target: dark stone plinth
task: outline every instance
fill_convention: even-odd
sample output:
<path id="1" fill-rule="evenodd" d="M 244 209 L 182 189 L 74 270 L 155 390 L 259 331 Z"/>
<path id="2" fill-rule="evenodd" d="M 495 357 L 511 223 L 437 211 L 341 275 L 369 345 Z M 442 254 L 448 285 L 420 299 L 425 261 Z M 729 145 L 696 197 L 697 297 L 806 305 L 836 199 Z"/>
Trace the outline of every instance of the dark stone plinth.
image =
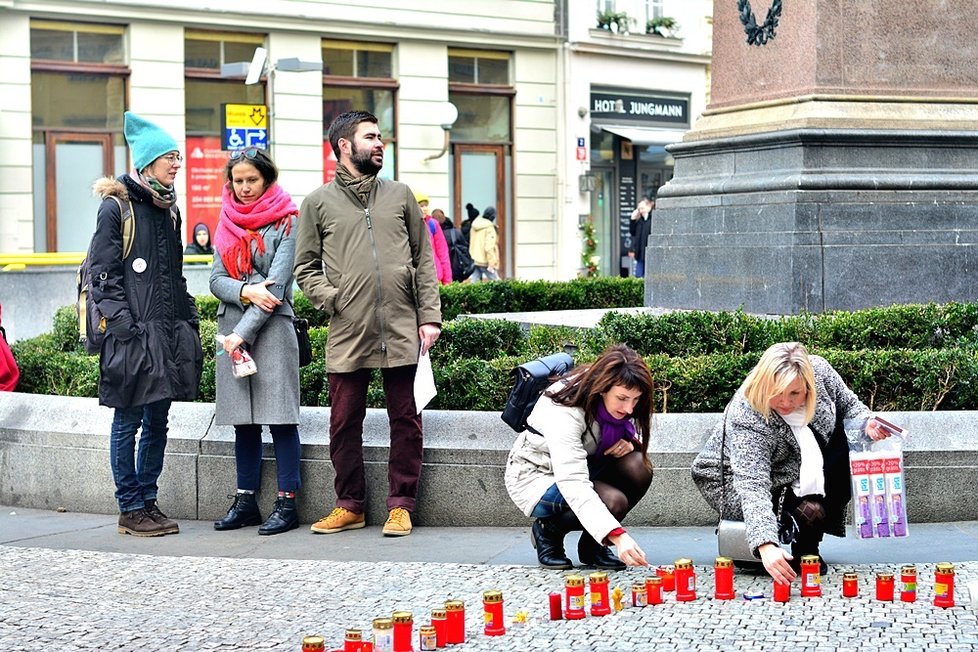
<path id="1" fill-rule="evenodd" d="M 785 314 L 897 304 L 978 300 L 978 132 L 815 130 L 775 132 L 679 144 L 669 148 L 676 161 L 674 179 L 660 190 L 647 251 L 645 302 L 647 306 Z"/>

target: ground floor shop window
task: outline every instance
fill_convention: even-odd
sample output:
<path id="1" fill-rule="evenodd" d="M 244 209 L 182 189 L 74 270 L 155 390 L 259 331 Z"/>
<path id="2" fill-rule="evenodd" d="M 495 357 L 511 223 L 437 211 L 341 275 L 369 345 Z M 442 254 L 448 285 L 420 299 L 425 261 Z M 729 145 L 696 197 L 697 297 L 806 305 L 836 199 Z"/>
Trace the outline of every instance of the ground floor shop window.
<path id="1" fill-rule="evenodd" d="M 122 135 L 122 119 L 125 108 L 126 78 L 123 74 L 108 74 L 84 71 L 49 71 L 35 69 L 31 77 L 33 144 L 34 252 L 79 252 L 85 250 L 94 228 L 99 200 L 92 196 L 91 185 L 100 176 L 122 174 L 127 166 L 127 152 Z"/>

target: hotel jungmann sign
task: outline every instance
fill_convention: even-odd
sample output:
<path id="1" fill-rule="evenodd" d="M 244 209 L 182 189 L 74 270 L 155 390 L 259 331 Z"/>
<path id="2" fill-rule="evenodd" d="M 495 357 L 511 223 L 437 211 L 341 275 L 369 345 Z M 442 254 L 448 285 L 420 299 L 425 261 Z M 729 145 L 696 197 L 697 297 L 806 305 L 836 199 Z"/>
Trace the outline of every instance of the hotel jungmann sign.
<path id="1" fill-rule="evenodd" d="M 619 123 L 623 121 L 647 123 L 658 123 L 671 126 L 689 126 L 689 99 L 657 96 L 644 96 L 611 92 L 592 92 L 590 96 L 590 113 L 592 119 L 610 123 Z"/>

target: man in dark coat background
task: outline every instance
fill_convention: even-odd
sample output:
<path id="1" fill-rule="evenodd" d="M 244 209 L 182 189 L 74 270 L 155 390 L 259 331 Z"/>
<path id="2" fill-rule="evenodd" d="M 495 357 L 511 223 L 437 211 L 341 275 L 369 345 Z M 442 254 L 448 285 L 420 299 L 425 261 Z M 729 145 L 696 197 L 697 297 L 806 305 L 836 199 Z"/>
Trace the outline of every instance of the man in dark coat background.
<path id="1" fill-rule="evenodd" d="M 115 409 L 110 439 L 110 460 L 120 512 L 118 532 L 138 536 L 157 536 L 179 532 L 178 524 L 164 515 L 157 504 L 158 479 L 162 471 L 167 437 L 168 412 L 172 401 L 196 399 L 203 364 L 195 299 L 188 293 L 182 267 L 181 227 L 173 183 L 182 161 L 175 140 L 153 123 L 127 111 L 123 127 L 134 164 L 131 172 L 117 179 L 106 178 L 95 183 L 94 191 L 102 198 L 90 252 L 92 298 L 105 318 L 105 334 L 100 351 L 99 402 Z M 125 257 L 121 207 L 131 205 L 133 218 L 131 249 Z M 141 426 L 138 449 L 134 437 Z"/>
<path id="2" fill-rule="evenodd" d="M 632 239 L 632 246 L 627 254 L 635 259 L 635 277 L 644 278 L 646 249 L 651 228 L 651 213 L 655 206 L 655 198 L 643 198 L 639 203 L 637 208 L 632 213 L 629 228 Z"/>

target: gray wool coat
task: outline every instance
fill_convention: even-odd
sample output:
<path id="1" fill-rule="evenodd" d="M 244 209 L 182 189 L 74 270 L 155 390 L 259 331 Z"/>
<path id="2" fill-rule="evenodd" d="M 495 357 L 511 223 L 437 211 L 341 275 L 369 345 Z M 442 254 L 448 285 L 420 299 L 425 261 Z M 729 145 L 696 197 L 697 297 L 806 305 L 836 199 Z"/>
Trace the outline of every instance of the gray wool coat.
<path id="1" fill-rule="evenodd" d="M 263 424 L 299 424 L 299 384 L 298 345 L 292 322 L 293 313 L 292 302 L 293 268 L 295 249 L 296 216 L 292 216 L 288 236 L 285 228 L 266 227 L 261 231 L 265 247 L 265 253 L 258 256 L 253 245 L 253 273 L 246 278 L 230 278 L 219 255 L 215 255 L 209 290 L 221 301 L 217 310 L 218 333 L 226 335 L 235 332 L 244 339 L 257 367 L 257 373 L 243 378 L 233 377 L 229 355 L 221 354 L 216 357 L 216 425 Z M 284 286 L 284 302 L 272 313 L 266 313 L 254 305 L 244 305 L 240 298 L 242 287 L 246 284 L 259 283 L 271 278 Z"/>
<path id="2" fill-rule="evenodd" d="M 725 519 L 742 520 L 746 523 L 747 539 L 754 554 L 761 544 L 778 541 L 776 518 L 772 502 L 772 488 L 793 484 L 800 476 L 801 452 L 790 428 L 774 411 L 767 420 L 750 406 L 740 388 L 736 393 L 725 411 L 726 427 L 723 480 L 721 487 L 720 452 L 723 436 L 723 418 L 715 425 L 710 437 L 692 465 L 692 479 L 707 502 Z M 844 419 L 870 417 L 871 412 L 846 385 L 837 372 L 822 357 L 810 355 L 815 379 L 816 408 L 810 427 L 824 445 L 834 431 L 837 413 L 841 412 Z M 829 524 L 825 532 L 844 537 L 844 523 L 840 518 L 838 522 Z"/>

